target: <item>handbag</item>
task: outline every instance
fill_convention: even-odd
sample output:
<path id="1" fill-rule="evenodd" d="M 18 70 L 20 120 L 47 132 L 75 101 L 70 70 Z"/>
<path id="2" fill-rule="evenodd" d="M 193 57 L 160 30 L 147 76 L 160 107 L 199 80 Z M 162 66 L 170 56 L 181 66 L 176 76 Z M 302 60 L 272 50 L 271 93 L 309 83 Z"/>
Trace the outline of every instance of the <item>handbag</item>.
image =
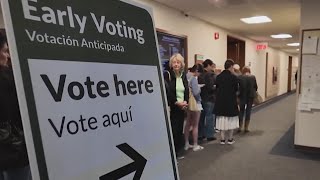
<path id="1" fill-rule="evenodd" d="M 188 110 L 193 111 L 200 111 L 196 100 L 192 92 L 192 88 L 190 86 L 191 81 L 192 77 L 188 79 L 189 89 L 189 99 L 188 106 Z"/>
<path id="2" fill-rule="evenodd" d="M 199 111 L 199 110 L 195 97 L 194 97 L 191 89 L 189 86 L 189 96 L 188 109 L 191 111 Z"/>
<path id="3" fill-rule="evenodd" d="M 257 105 L 263 102 L 263 100 L 261 96 L 257 91 L 253 100 L 253 104 Z"/>

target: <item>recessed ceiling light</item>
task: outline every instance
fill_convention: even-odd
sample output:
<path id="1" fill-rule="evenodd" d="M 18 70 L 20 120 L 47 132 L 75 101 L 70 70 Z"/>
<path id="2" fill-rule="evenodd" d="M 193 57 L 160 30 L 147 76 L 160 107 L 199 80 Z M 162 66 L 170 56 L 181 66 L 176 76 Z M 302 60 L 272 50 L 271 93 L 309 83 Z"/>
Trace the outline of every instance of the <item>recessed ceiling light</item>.
<path id="1" fill-rule="evenodd" d="M 300 51 L 300 49 L 295 49 L 298 51 Z"/>
<path id="2" fill-rule="evenodd" d="M 286 44 L 289 46 L 300 46 L 300 43 L 288 43 L 290 44 Z"/>
<path id="3" fill-rule="evenodd" d="M 255 17 L 243 18 L 239 19 L 245 23 L 250 24 L 254 24 L 265 23 L 272 22 L 272 21 L 269 17 L 265 16 L 253 16 Z"/>
<path id="4" fill-rule="evenodd" d="M 279 39 L 292 38 L 292 35 L 288 34 L 278 34 L 276 35 L 271 35 L 272 38 Z"/>

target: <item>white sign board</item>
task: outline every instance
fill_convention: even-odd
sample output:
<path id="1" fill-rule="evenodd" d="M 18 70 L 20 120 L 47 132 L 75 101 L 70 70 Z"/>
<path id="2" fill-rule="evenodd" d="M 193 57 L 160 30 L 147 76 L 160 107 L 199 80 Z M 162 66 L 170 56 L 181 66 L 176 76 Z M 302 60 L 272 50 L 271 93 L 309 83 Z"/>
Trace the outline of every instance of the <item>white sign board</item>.
<path id="1" fill-rule="evenodd" d="M 33 88 L 36 95 L 35 99 L 46 160 L 50 179 L 57 179 L 80 180 L 95 179 L 99 176 L 131 163 L 131 159 L 116 147 L 125 142 L 134 149 L 146 159 L 146 164 L 142 179 L 156 179 L 160 177 L 164 179 L 174 179 L 172 164 L 170 157 L 170 148 L 166 136 L 166 125 L 163 120 L 165 118 L 162 110 L 161 90 L 156 67 L 149 66 L 125 65 L 78 62 L 50 61 L 29 59 L 29 64 Z"/>

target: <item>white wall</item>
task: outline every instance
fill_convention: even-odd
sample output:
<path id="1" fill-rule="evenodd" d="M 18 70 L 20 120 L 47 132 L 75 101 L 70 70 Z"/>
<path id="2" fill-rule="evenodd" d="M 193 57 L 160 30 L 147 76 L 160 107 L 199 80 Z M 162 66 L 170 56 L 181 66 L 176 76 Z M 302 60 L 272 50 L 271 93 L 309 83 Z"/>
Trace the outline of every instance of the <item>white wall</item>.
<path id="1" fill-rule="evenodd" d="M 230 35 L 246 41 L 246 54 L 245 56 L 246 60 L 245 64 L 247 65 L 251 64 L 252 72 L 256 77 L 259 88 L 258 91 L 264 98 L 265 90 L 266 58 L 265 51 L 257 52 L 255 48 L 256 42 L 229 32 L 196 18 L 190 16 L 186 18 L 181 12 L 150 0 L 134 0 L 140 3 L 144 4 L 153 8 L 154 18 L 156 27 L 173 33 L 185 35 L 188 37 L 188 64 L 190 68 L 194 63 L 194 54 L 200 54 L 204 55 L 204 58 L 211 58 L 217 65 L 217 67 L 222 69 L 227 56 L 227 35 Z M 272 62 L 278 67 L 278 82 L 276 86 L 272 86 L 274 95 L 279 95 L 287 92 L 287 85 L 288 77 L 287 79 L 288 58 L 289 54 L 276 50 L 272 48 L 268 48 L 269 56 L 269 63 Z M 214 33 L 219 31 L 220 39 L 214 41 Z"/>
<path id="2" fill-rule="evenodd" d="M 295 138 L 295 144 L 303 146 L 315 147 L 320 148 L 320 139 L 319 141 L 320 133 L 320 129 L 319 131 L 320 123 L 320 111 L 306 112 L 302 112 L 297 109 L 296 115 Z M 320 1 L 316 0 L 302 0 L 301 3 L 301 29 L 320 29 L 320 24 L 319 19 L 320 13 L 319 9 L 320 5 Z M 314 67 L 315 69 L 319 69 L 319 67 Z"/>
<path id="3" fill-rule="evenodd" d="M 201 54 L 205 56 L 205 58 L 210 58 L 220 67 L 226 58 L 227 54 L 227 33 L 221 29 L 213 26 L 203 21 L 199 21 L 199 20 L 190 16 L 186 17 L 180 12 L 162 5 L 158 3 L 148 0 L 135 0 L 148 5 L 152 7 L 154 15 L 156 28 L 159 28 L 174 33 L 178 34 L 182 34 L 188 36 L 188 52 L 189 66 L 192 66 L 194 63 L 194 54 Z M 214 33 L 219 31 L 220 35 L 220 40 L 214 40 Z"/>
<path id="4" fill-rule="evenodd" d="M 289 61 L 289 57 L 284 53 L 280 53 L 280 61 L 279 78 L 279 82 L 282 82 L 280 83 L 279 84 L 279 88 L 278 95 L 282 94 L 288 91 L 288 71 Z"/>
<path id="5" fill-rule="evenodd" d="M 267 94 L 268 98 L 271 98 L 277 96 L 278 94 L 282 94 L 284 93 L 279 93 L 280 91 L 280 85 L 285 83 L 286 81 L 285 79 L 281 78 L 282 73 L 280 71 L 284 69 L 280 66 L 284 64 L 280 62 L 282 62 L 285 61 L 281 58 L 283 58 L 283 53 L 277 53 L 274 49 L 270 49 L 269 51 L 268 66 L 268 71 L 267 75 L 268 79 L 267 86 Z M 277 81 L 273 82 L 273 69 L 274 67 L 277 74 Z M 279 82 L 282 80 L 284 82 Z"/>
<path id="6" fill-rule="evenodd" d="M 251 50 L 252 53 L 251 54 L 252 57 L 249 58 L 249 62 L 247 63 L 246 61 L 246 65 L 248 65 L 250 61 L 251 63 L 251 67 L 252 75 L 253 73 L 256 77 L 258 87 L 258 91 L 263 98 L 265 98 L 265 83 L 266 65 L 266 51 L 263 51 L 255 52 L 257 54 L 255 54 L 254 55 L 254 51 Z M 248 49 L 248 47 L 247 45 L 246 49 Z M 248 44 L 247 42 L 246 44 Z M 248 54 L 249 52 L 248 53 L 245 54 Z"/>

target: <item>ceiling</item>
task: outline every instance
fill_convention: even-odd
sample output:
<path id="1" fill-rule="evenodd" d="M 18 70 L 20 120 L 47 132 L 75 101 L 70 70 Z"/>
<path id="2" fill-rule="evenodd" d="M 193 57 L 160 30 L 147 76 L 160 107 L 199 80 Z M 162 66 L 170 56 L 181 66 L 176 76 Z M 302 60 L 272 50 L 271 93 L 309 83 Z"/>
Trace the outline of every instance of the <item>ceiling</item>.
<path id="1" fill-rule="evenodd" d="M 268 42 L 269 46 L 291 53 L 298 54 L 297 47 L 290 47 L 285 44 L 295 42 L 299 42 L 300 18 L 300 0 L 153 0 L 165 5 L 181 11 L 190 16 L 194 16 L 231 32 L 259 42 Z M 273 21 L 270 23 L 249 25 L 242 22 L 240 18 L 250 17 L 260 15 L 269 16 Z M 293 38 L 287 39 L 274 39 L 269 36 L 273 34 L 279 34 L 282 33 L 292 34 Z"/>

